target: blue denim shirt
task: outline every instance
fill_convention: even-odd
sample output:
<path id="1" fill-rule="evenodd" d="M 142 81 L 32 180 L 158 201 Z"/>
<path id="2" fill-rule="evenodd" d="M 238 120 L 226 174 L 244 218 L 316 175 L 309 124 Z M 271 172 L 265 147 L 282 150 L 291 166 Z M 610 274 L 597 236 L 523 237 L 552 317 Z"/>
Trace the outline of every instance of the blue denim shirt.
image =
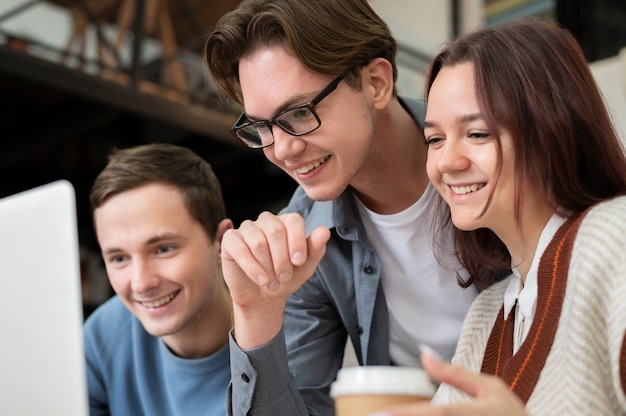
<path id="1" fill-rule="evenodd" d="M 334 415 L 334 403 L 329 394 L 330 387 L 343 363 L 343 355 L 348 335 L 351 340 L 360 365 L 390 365 L 388 315 L 387 308 L 381 285 L 381 262 L 366 235 L 351 191 L 347 190 L 340 197 L 330 201 L 312 201 L 299 186 L 284 212 L 298 212 L 306 219 L 308 233 L 320 225 L 331 229 L 331 238 L 327 244 L 326 253 L 315 273 L 287 302 L 283 329 L 277 337 L 266 345 L 244 352 L 236 344 L 231 334 L 230 344 L 231 358 L 231 382 L 228 409 L 230 415 L 266 415 L 270 416 L 321 415 Z M 401 102 L 417 122 L 422 123 L 425 115 L 424 101 L 401 99 Z"/>

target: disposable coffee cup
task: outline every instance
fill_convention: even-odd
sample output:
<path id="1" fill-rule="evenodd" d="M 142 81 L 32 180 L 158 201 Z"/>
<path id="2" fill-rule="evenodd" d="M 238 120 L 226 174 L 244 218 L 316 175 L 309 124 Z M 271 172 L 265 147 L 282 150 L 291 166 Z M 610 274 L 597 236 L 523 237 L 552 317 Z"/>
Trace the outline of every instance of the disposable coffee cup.
<path id="1" fill-rule="evenodd" d="M 419 401 L 429 401 L 436 389 L 425 370 L 419 368 L 388 366 L 358 366 L 344 368 L 339 371 L 336 381 L 332 383 L 330 393 L 335 402 L 336 416 L 366 416 L 374 412 L 383 410 L 394 405 Z"/>

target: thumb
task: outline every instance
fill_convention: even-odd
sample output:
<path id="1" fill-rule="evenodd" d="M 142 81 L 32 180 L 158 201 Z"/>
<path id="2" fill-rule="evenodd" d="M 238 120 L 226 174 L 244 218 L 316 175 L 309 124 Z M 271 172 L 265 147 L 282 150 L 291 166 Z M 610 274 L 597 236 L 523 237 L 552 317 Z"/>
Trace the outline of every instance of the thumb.
<path id="1" fill-rule="evenodd" d="M 330 237 L 330 230 L 325 227 L 318 227 L 312 231 L 307 241 L 308 247 L 308 254 L 314 263 L 317 264 L 321 259 L 325 253 L 326 245 Z"/>

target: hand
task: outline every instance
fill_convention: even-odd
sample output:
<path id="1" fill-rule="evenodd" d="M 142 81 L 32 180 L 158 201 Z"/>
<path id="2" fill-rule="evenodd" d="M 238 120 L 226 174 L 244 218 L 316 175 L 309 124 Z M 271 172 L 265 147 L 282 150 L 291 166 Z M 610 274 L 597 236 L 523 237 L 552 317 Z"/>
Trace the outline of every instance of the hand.
<path id="1" fill-rule="evenodd" d="M 329 229 L 322 227 L 313 230 L 310 236 L 306 238 L 304 218 L 297 214 L 288 214 L 277 216 L 265 211 L 254 221 L 244 221 L 238 229 L 228 230 L 222 239 L 221 252 L 223 274 L 233 300 L 237 343 L 243 348 L 250 348 L 269 341 L 276 335 L 282 326 L 283 313 L 287 297 L 294 293 L 314 272 L 325 251 L 325 246 L 330 236 Z"/>
<path id="2" fill-rule="evenodd" d="M 468 402 L 442 406 L 425 403 L 419 403 L 397 406 L 378 413 L 374 416 L 417 416 L 421 415 L 440 416 L 502 415 L 511 416 L 527 416 L 524 405 L 518 397 L 508 389 L 507 385 L 499 377 L 483 374 L 475 374 L 440 360 L 436 354 L 427 347 L 422 349 L 421 361 L 424 367 L 435 380 L 448 384 L 470 395 L 474 399 Z"/>

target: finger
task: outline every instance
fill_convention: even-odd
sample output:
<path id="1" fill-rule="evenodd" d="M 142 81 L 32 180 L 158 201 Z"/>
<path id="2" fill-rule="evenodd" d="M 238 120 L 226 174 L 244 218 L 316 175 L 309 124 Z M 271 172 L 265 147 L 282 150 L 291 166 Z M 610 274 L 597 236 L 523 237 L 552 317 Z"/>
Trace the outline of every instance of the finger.
<path id="1" fill-rule="evenodd" d="M 453 366 L 447 362 L 442 361 L 435 351 L 424 345 L 420 345 L 421 357 L 422 365 L 435 380 L 452 385 L 473 396 L 477 394 L 475 387 L 476 380 L 480 377 L 478 374 L 471 373 L 458 367 Z"/>
<path id="2" fill-rule="evenodd" d="M 294 266 L 291 259 L 290 250 L 290 245 L 295 244 L 306 248 L 305 226 L 302 217 L 296 214 L 289 214 L 282 216 L 277 216 L 267 212 L 261 214 L 257 221 L 257 226 L 263 231 L 267 243 L 268 253 L 271 263 L 270 281 L 268 287 L 272 290 L 277 290 L 281 282 L 288 282 L 294 274 Z"/>
<path id="3" fill-rule="evenodd" d="M 468 394 L 473 397 L 481 397 L 498 392 L 509 392 L 502 380 L 496 377 L 483 374 L 474 373 L 459 367 L 454 366 L 447 362 L 441 360 L 433 350 L 426 346 L 420 345 L 421 361 L 423 366 L 434 379 L 440 382 L 448 384 Z"/>
<path id="4" fill-rule="evenodd" d="M 324 227 L 317 227 L 311 234 L 307 240 L 307 257 L 305 263 L 299 266 L 294 269 L 294 276 L 293 283 L 291 286 L 295 288 L 294 291 L 313 275 L 321 259 L 324 255 L 326 250 L 326 244 L 330 236 L 330 232 L 328 228 Z"/>
<path id="5" fill-rule="evenodd" d="M 308 247 L 306 233 L 306 223 L 302 216 L 293 213 L 283 215 L 279 218 L 283 221 L 285 227 L 288 231 L 287 236 L 287 242 L 291 264 L 295 266 L 302 266 L 307 259 L 308 253 Z"/>
<path id="6" fill-rule="evenodd" d="M 308 256 L 311 262 L 315 264 L 316 266 L 324 255 L 326 250 L 326 244 L 330 237 L 330 230 L 325 227 L 318 227 L 312 231 L 308 239 Z"/>
<path id="7" fill-rule="evenodd" d="M 222 265 L 224 277 L 226 281 L 229 285 L 238 283 L 238 279 L 244 279 L 249 280 L 260 286 L 267 284 L 269 280 L 267 271 L 261 265 L 253 253 L 240 230 L 229 230 L 225 232 L 222 242 L 221 251 Z"/>

